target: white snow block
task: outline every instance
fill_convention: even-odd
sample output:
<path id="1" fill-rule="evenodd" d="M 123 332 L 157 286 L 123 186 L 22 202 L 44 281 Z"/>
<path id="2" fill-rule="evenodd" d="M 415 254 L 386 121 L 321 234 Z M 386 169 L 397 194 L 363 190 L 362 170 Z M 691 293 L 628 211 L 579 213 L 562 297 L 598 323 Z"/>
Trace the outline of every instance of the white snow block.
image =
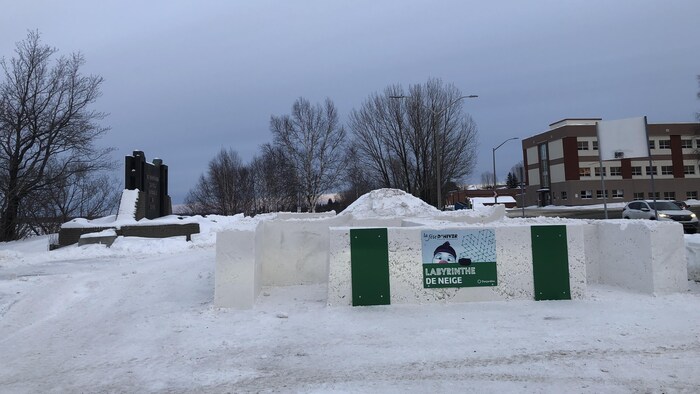
<path id="1" fill-rule="evenodd" d="M 693 241 L 694 238 L 687 240 L 686 244 L 686 254 L 688 275 L 688 279 L 700 282 L 700 242 Z"/>
<path id="2" fill-rule="evenodd" d="M 328 266 L 327 305 L 352 305 L 351 261 L 350 244 L 350 228 L 331 228 L 329 231 L 329 257 L 327 262 Z"/>
<path id="3" fill-rule="evenodd" d="M 566 225 L 567 237 L 568 262 L 569 268 L 569 282 L 571 299 L 584 299 L 588 283 L 588 278 L 586 256 L 586 225 Z"/>
<path id="4" fill-rule="evenodd" d="M 532 255 L 531 229 L 528 225 L 518 226 L 495 227 L 497 274 L 498 285 L 488 287 L 424 288 L 421 235 L 424 230 L 465 230 L 471 227 L 451 227 L 441 228 L 419 227 L 393 227 L 387 229 L 388 239 L 389 274 L 391 304 L 419 304 L 517 299 L 535 300 Z M 330 228 L 330 240 L 328 290 L 327 301 L 328 305 L 352 305 L 352 288 L 350 242 L 350 228 Z M 581 225 L 567 226 L 567 240 L 570 292 L 572 299 L 579 299 L 585 297 L 586 283 L 586 257 L 584 252 L 585 226 Z M 488 227 L 475 227 L 475 229 L 483 229 Z"/>
<path id="5" fill-rule="evenodd" d="M 260 223 L 257 228 L 255 257 L 262 267 L 262 286 L 280 286 L 314 284 L 325 283 L 328 278 L 328 262 L 329 227 L 340 225 L 348 221 L 349 217 L 333 216 L 333 217 L 311 220 L 273 220 Z"/>
<path id="6" fill-rule="evenodd" d="M 598 232 L 598 256 L 593 258 L 599 260 L 600 283 L 617 286 L 635 291 L 651 294 L 660 294 L 687 291 L 687 265 L 682 227 L 678 223 L 664 222 L 618 220 L 597 223 Z"/>
<path id="7" fill-rule="evenodd" d="M 261 267 L 256 258 L 256 232 L 252 230 L 232 230 L 217 233 L 216 250 L 215 285 L 214 304 L 218 307 L 227 307 L 241 309 L 247 309 L 252 308 L 261 289 Z"/>
<path id="8" fill-rule="evenodd" d="M 600 272 L 600 246 L 598 238 L 600 232 L 595 224 L 586 224 L 582 225 L 583 229 L 584 243 L 584 251 L 586 263 L 586 269 L 587 283 L 601 283 Z"/>

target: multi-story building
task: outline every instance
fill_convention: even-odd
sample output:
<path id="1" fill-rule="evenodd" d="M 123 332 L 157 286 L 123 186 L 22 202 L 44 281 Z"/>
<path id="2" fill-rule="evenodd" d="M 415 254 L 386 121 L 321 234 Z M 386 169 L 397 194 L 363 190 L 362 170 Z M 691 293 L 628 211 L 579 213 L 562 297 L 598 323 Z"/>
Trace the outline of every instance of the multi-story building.
<path id="1" fill-rule="evenodd" d="M 526 185 L 526 205 L 579 205 L 602 204 L 604 195 L 609 203 L 653 198 L 651 178 L 653 174 L 656 199 L 680 200 L 697 199 L 700 191 L 700 123 L 647 124 L 651 160 L 651 166 L 648 158 L 627 158 L 602 162 L 602 169 L 598 157 L 598 144 L 595 123 L 601 119 L 565 119 L 550 125 L 550 130 L 522 140 Z"/>

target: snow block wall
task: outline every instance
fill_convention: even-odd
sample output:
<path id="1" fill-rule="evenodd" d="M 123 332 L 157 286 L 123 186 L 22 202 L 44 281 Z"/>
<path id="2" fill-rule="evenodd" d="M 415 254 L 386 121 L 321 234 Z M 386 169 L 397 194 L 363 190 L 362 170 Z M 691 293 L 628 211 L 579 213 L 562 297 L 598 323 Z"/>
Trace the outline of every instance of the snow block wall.
<path id="1" fill-rule="evenodd" d="M 313 220 L 305 219 L 273 220 L 261 222 L 256 229 L 255 259 L 259 261 L 262 268 L 262 286 L 280 286 L 325 283 L 328 277 L 327 268 L 329 227 L 341 225 L 347 222 L 348 218 L 340 216 L 334 216 Z"/>
<path id="2" fill-rule="evenodd" d="M 458 223 L 479 223 L 503 219 L 505 212 L 504 208 L 499 206 L 461 213 L 448 212 L 443 213 L 415 198 L 400 191 L 383 189 L 378 192 L 391 194 L 394 199 L 390 204 L 379 198 L 365 198 L 365 205 L 351 206 L 340 215 L 328 214 L 275 214 L 261 221 L 254 230 L 244 231 L 240 230 L 219 232 L 217 236 L 217 247 L 215 289 L 215 305 L 223 307 L 251 308 L 262 286 L 282 286 L 327 283 L 329 276 L 329 256 L 332 252 L 329 228 L 337 227 L 385 227 L 420 226 L 419 222 L 430 217 Z M 402 212 L 408 216 L 395 215 Z"/>
<path id="3" fill-rule="evenodd" d="M 504 220 L 505 211 L 502 206 L 462 213 L 442 212 L 403 192 L 391 189 L 380 189 L 363 196 L 339 215 L 326 214 L 301 216 L 293 214 L 263 216 L 255 229 L 226 231 L 217 234 L 215 292 L 215 305 L 221 307 L 252 308 L 262 286 L 279 286 L 327 283 L 327 301 L 329 305 L 373 305 L 353 302 L 352 251 L 351 231 L 366 228 L 382 229 L 381 258 L 375 259 L 373 238 L 366 238 L 369 246 L 358 249 L 368 267 L 370 273 L 381 264 L 382 275 L 372 276 L 385 287 L 376 298 L 383 303 L 431 303 L 520 299 L 573 299 L 585 297 L 587 283 L 609 284 L 651 294 L 687 291 L 688 272 L 682 227 L 677 223 L 635 220 L 585 221 L 581 220 L 527 221 Z M 488 278 L 473 287 L 432 287 L 427 278 L 432 275 L 422 267 L 427 255 L 422 254 L 427 231 L 442 231 L 448 229 L 462 232 L 462 246 L 472 243 L 470 232 L 488 230 L 492 249 L 485 253 L 491 260 L 473 260 L 476 264 L 496 262 L 480 266 L 493 269 Z M 460 280 L 469 281 L 482 277 L 471 276 Z M 459 268 L 458 262 L 451 262 L 452 266 Z M 437 285 L 452 285 L 444 281 Z"/>
<path id="4" fill-rule="evenodd" d="M 694 242 L 690 239 L 686 243 L 686 249 L 688 272 L 688 279 L 700 282 L 700 243 Z"/>
<path id="5" fill-rule="evenodd" d="M 494 227 L 498 286 L 489 287 L 423 288 L 421 233 L 426 230 L 442 230 L 454 227 L 428 227 L 414 219 L 404 220 L 393 218 L 355 221 L 347 217 L 335 217 L 312 220 L 264 220 L 252 231 L 235 230 L 217 233 L 217 245 L 215 290 L 215 305 L 223 307 L 249 308 L 253 306 L 262 286 L 277 286 L 322 283 L 328 283 L 328 305 L 352 305 L 352 289 L 350 231 L 355 225 L 368 223 L 387 228 L 387 239 L 390 294 L 390 303 L 428 303 L 525 299 L 536 299 L 533 266 L 532 230 L 530 225 L 498 225 Z M 616 221 L 612 220 L 566 225 L 566 243 L 570 295 L 573 299 L 585 297 L 587 283 L 608 284 L 650 294 L 655 294 L 686 291 L 688 274 L 681 227 L 674 223 L 639 221 Z M 463 225 L 453 228 L 462 230 L 471 228 Z M 407 227 L 388 227 L 399 223 Z"/>
<path id="6" fill-rule="evenodd" d="M 497 264 L 497 286 L 488 287 L 424 288 L 421 239 L 422 231 L 431 229 L 423 227 L 401 228 L 388 228 L 388 243 L 390 290 L 390 304 L 411 304 L 477 301 L 488 301 L 512 299 L 535 299 L 530 226 L 510 226 L 508 227 L 495 227 L 496 260 Z M 352 287 L 350 241 L 350 228 L 336 228 L 331 230 L 328 287 L 328 297 L 327 301 L 329 305 L 352 305 Z M 569 253 L 569 279 L 572 298 L 581 298 L 585 295 L 586 279 L 586 265 L 584 251 L 584 226 L 567 226 L 567 246 Z M 459 227 L 454 230 L 464 230 L 469 228 Z"/>
<path id="7" fill-rule="evenodd" d="M 589 257 L 589 280 L 596 283 L 607 284 L 650 294 L 660 294 L 687 291 L 688 269 L 682 226 L 677 223 L 657 221 L 646 221 L 611 220 L 596 222 L 596 234 L 591 234 L 587 253 Z"/>
<path id="8" fill-rule="evenodd" d="M 251 307 L 260 292 L 261 264 L 255 259 L 256 239 L 256 232 L 252 230 L 233 230 L 217 233 L 214 302 L 216 306 L 242 309 Z"/>

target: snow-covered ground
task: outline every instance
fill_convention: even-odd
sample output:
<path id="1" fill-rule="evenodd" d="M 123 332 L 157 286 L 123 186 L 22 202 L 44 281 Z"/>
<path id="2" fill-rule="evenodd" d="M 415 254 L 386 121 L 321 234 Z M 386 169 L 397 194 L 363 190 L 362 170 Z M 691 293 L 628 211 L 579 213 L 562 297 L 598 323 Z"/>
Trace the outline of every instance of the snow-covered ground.
<path id="1" fill-rule="evenodd" d="M 325 285 L 265 288 L 254 309 L 245 311 L 213 308 L 215 231 L 254 225 L 256 220 L 238 216 L 199 218 L 203 233 L 186 242 L 184 237 L 158 240 L 119 237 L 110 249 L 101 245 L 71 246 L 48 253 L 46 236 L 0 246 L 0 392 L 386 392 L 594 392 L 697 392 L 700 385 L 700 284 L 691 281 L 689 293 L 660 296 L 637 294 L 610 287 L 590 286 L 586 299 L 575 301 L 520 301 L 430 305 L 398 305 L 371 307 L 326 307 Z M 685 237 L 697 241 L 700 234 Z"/>

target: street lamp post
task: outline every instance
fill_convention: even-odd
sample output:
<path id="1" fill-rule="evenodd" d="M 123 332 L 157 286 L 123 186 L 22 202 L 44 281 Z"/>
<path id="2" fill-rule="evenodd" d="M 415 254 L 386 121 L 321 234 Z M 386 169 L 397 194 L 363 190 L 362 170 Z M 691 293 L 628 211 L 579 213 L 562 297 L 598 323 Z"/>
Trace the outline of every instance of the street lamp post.
<path id="1" fill-rule="evenodd" d="M 494 193 L 494 204 L 498 203 L 497 202 L 497 198 L 496 187 L 497 183 L 496 168 L 495 151 L 509 141 L 518 139 L 517 137 L 513 137 L 508 139 L 507 139 L 500 144 L 494 148 L 492 150 L 493 169 Z"/>
<path id="2" fill-rule="evenodd" d="M 441 192 L 441 172 L 439 160 L 437 152 L 438 142 L 437 129 L 434 127 L 433 134 L 433 149 L 434 153 L 436 170 L 437 202 L 436 207 L 441 210 L 442 197 Z M 471 98 L 478 98 L 478 95 L 466 95 L 456 98 L 439 111 L 436 111 L 420 102 L 422 107 L 430 111 L 433 115 L 436 118 L 444 113 L 453 105 L 462 99 Z M 411 96 L 400 95 L 398 96 L 389 96 L 389 98 L 396 99 L 403 99 L 408 98 Z"/>

